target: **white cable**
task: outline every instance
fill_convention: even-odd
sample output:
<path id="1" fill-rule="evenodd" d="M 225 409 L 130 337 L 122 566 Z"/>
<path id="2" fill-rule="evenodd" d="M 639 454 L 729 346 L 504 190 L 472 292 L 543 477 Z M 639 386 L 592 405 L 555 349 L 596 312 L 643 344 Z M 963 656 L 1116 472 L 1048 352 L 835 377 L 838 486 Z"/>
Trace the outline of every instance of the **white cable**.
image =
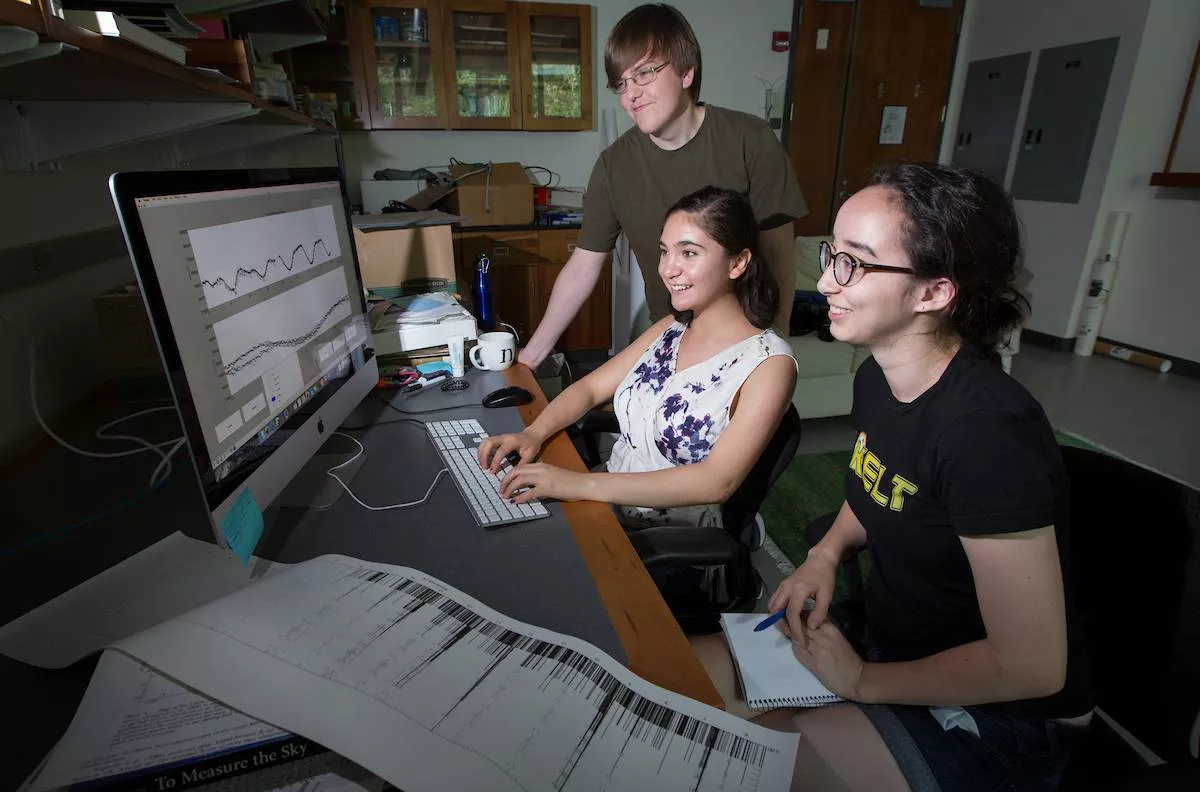
<path id="1" fill-rule="evenodd" d="M 172 471 L 171 457 L 185 444 L 184 438 L 173 438 L 169 440 L 154 444 L 156 453 L 162 458 L 151 475 L 150 484 L 154 485 L 165 479 Z M 93 433 L 96 438 L 106 440 L 122 440 L 140 443 L 146 442 L 141 438 L 133 435 L 115 434 L 108 434 L 106 430 L 115 425 L 144 415 L 167 411 L 174 411 L 174 405 L 167 405 L 151 408 L 118 418 L 103 425 Z M 164 453 L 162 449 L 170 446 L 170 450 Z"/>
<path id="2" fill-rule="evenodd" d="M 414 507 L 424 504 L 429 498 L 443 475 L 448 473 L 448 468 L 442 468 L 436 475 L 423 497 L 419 500 L 405 503 L 382 506 L 370 506 L 357 497 L 346 483 L 333 472 L 348 465 L 365 453 L 365 448 L 357 438 L 336 430 L 333 434 L 350 439 L 358 446 L 358 452 L 349 459 L 327 470 L 326 474 L 338 482 L 348 495 L 359 505 L 363 508 L 372 511 L 381 511 Z"/>
<path id="3" fill-rule="evenodd" d="M 503 322 L 498 322 L 498 324 L 509 329 L 512 333 L 516 344 L 519 345 L 521 340 L 519 335 L 516 329 L 513 325 Z"/>
<path id="4" fill-rule="evenodd" d="M 36 360 L 36 346 L 32 335 L 23 325 L 0 313 L 0 319 L 12 326 L 25 338 L 29 355 L 29 392 L 31 409 L 39 425 L 48 436 L 63 447 L 75 453 L 89 458 L 108 459 L 128 457 L 148 451 L 158 454 L 162 459 L 152 475 L 151 480 L 152 485 L 160 482 L 159 473 L 165 468 L 168 476 L 171 469 L 170 458 L 183 444 L 183 438 L 177 438 L 158 444 L 151 443 L 142 438 L 130 435 L 101 435 L 106 429 L 129 418 L 164 409 L 173 409 L 173 407 L 166 407 L 143 411 L 115 420 L 98 429 L 95 436 L 110 440 L 123 440 L 136 443 L 142 447 L 118 452 L 97 452 L 80 448 L 68 442 L 53 431 L 44 418 L 38 405 L 36 386 L 37 377 Z M 161 447 L 173 444 L 169 452 L 164 452 Z"/>
<path id="5" fill-rule="evenodd" d="M 1195 720 L 1192 729 L 1190 737 L 1190 752 L 1193 758 L 1200 759 L 1200 708 L 1198 708 Z"/>

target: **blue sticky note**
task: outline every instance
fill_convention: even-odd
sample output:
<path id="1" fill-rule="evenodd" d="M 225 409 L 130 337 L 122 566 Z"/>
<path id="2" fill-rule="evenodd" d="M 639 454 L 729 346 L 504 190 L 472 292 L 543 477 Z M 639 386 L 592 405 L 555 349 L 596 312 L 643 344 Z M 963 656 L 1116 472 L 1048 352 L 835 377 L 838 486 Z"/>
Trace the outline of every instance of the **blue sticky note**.
<path id="1" fill-rule="evenodd" d="M 220 526 L 222 534 L 228 546 L 243 563 L 247 565 L 263 532 L 264 526 L 262 513 L 249 488 L 244 487 L 231 507 L 221 520 Z"/>

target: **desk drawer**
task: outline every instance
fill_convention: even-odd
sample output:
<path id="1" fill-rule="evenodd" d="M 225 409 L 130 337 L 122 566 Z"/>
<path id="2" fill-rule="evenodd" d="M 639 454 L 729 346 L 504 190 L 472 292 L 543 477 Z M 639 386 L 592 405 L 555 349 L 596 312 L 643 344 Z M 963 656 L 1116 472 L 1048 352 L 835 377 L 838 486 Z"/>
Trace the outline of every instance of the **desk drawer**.
<path id="1" fill-rule="evenodd" d="M 566 263 L 575 249 L 580 231 L 574 229 L 538 230 L 538 252 L 541 258 L 550 263 L 559 264 Z"/>
<path id="2" fill-rule="evenodd" d="M 460 243 L 462 268 L 466 270 L 473 270 L 480 251 L 485 252 L 492 262 L 493 266 L 524 265 L 535 264 L 538 259 L 538 231 L 505 232 L 463 233 Z"/>

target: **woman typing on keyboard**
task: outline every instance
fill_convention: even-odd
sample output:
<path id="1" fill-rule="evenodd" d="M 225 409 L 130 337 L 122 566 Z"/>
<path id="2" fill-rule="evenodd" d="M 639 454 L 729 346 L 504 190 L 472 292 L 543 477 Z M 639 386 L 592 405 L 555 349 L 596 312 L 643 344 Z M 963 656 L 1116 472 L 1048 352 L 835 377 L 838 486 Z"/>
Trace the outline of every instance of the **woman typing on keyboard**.
<path id="1" fill-rule="evenodd" d="M 622 523 L 636 527 L 663 524 L 717 525 L 720 520 L 720 504 L 738 488 L 766 446 L 792 398 L 797 367 L 788 344 L 770 329 L 778 304 L 778 288 L 759 251 L 757 224 L 748 199 L 734 191 L 707 187 L 683 198 L 668 213 L 660 240 L 659 275 L 671 293 L 673 317 L 660 320 L 630 346 L 560 394 L 524 432 L 487 437 L 478 449 L 481 466 L 497 472 L 511 452 L 519 455 L 520 462 L 501 483 L 501 494 L 519 504 L 538 498 L 603 501 L 613 504 Z M 594 408 L 611 400 L 621 428 L 605 472 L 580 473 L 533 461 L 547 439 Z"/>

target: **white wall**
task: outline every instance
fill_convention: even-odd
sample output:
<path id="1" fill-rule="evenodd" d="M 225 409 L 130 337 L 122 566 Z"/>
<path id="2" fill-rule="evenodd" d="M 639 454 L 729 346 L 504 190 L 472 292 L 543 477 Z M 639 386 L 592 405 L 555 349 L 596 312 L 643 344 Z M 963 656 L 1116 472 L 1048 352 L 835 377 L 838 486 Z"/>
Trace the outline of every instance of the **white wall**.
<path id="1" fill-rule="evenodd" d="M 1162 170 L 1200 33 L 1200 3 L 1195 0 L 1152 0 L 1143 38 L 1100 207 L 1092 243 L 1097 249 L 1105 240 L 1105 224 L 1109 211 L 1128 211 L 1132 215 L 1120 259 L 1119 270 L 1101 333 L 1108 338 L 1194 361 L 1200 361 L 1200 311 L 1196 311 L 1200 288 L 1200 266 L 1196 266 L 1195 253 L 1200 234 L 1200 202 L 1198 196 L 1149 186 L 1150 173 Z"/>
<path id="2" fill-rule="evenodd" d="M 452 156 L 465 161 L 515 161 L 547 167 L 561 175 L 561 185 L 584 187 L 596 159 L 604 147 L 600 118 L 607 114 L 615 117 L 618 133 L 628 130 L 632 123 L 607 88 L 603 67 L 603 47 L 609 31 L 626 12 L 641 4 L 641 0 L 594 0 L 593 18 L 595 95 L 597 99 L 596 130 L 587 132 L 488 132 L 404 131 L 348 132 L 343 135 L 348 179 L 386 167 L 409 169 L 429 165 L 444 166 Z M 762 116 L 764 88 L 757 77 L 783 85 L 788 55 L 770 51 L 771 31 L 791 29 L 792 0 L 758 0 L 736 3 L 725 0 L 674 0 L 673 5 L 679 8 L 693 26 L 703 52 L 702 101 Z M 351 195 L 358 196 L 358 184 L 351 183 Z"/>
<path id="3" fill-rule="evenodd" d="M 1080 200 L 1074 204 L 1017 200 L 1016 206 L 1022 222 L 1026 249 L 1026 269 L 1034 276 L 1029 288 L 1033 311 L 1027 328 L 1060 337 L 1073 337 L 1076 328 L 1078 300 L 1094 250 L 1093 231 L 1130 83 L 1150 0 L 967 0 L 975 6 L 964 41 L 966 63 L 1026 51 L 1033 52 L 1006 185 L 1010 185 L 1017 147 L 1037 66 L 1037 52 L 1046 48 L 1117 36 L 1121 39 Z M 948 125 L 944 140 L 954 140 L 956 125 L 952 128 Z"/>

